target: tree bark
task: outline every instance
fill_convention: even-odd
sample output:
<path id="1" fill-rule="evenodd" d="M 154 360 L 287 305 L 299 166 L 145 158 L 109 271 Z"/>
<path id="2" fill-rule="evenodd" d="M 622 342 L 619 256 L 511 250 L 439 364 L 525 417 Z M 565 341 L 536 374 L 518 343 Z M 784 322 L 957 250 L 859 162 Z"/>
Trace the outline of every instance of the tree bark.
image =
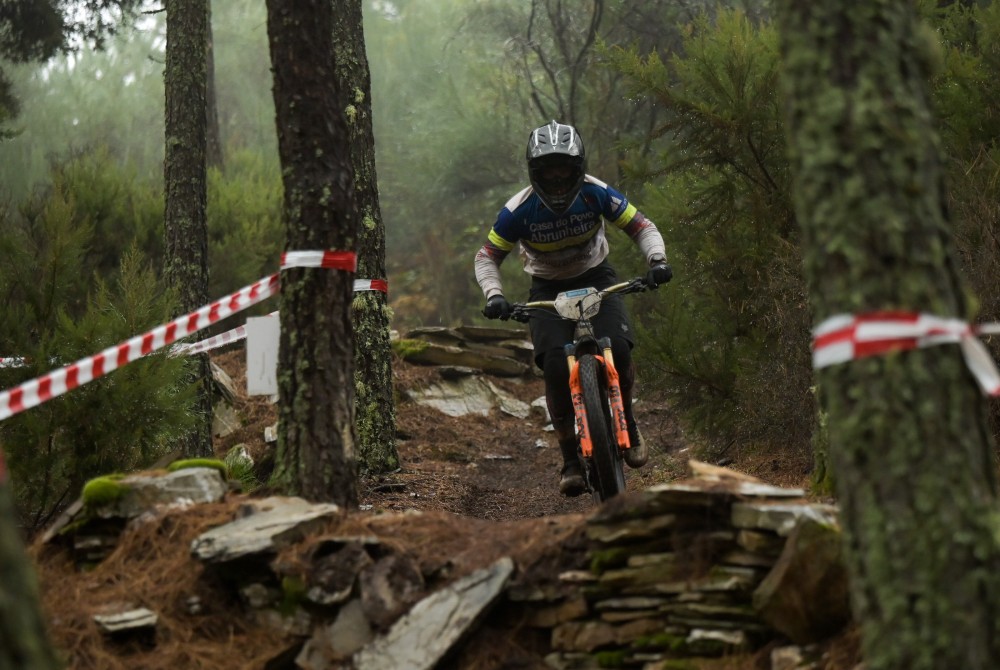
<path id="1" fill-rule="evenodd" d="M 178 292 L 182 314 L 198 309 L 208 302 L 206 146 L 206 85 L 207 77 L 206 52 L 208 13 L 207 0 L 167 0 L 167 36 L 165 75 L 165 131 L 166 139 L 164 169 L 165 197 L 165 276 L 169 285 Z M 192 356 L 191 383 L 198 385 L 198 395 L 193 409 L 200 417 L 195 429 L 181 440 L 183 453 L 189 457 L 212 456 L 211 424 L 212 418 L 210 365 L 207 354 Z"/>
<path id="2" fill-rule="evenodd" d="M 354 408 L 353 332 L 351 326 L 352 274 L 343 271 L 311 268 L 293 268 L 282 272 L 281 313 L 282 328 L 279 358 L 279 441 L 272 484 L 288 493 L 351 507 L 357 504 Z M 347 127 L 342 107 L 333 42 L 335 5 L 329 0 L 267 0 L 268 26 L 279 149 L 283 175 L 286 251 L 353 251 L 356 247 L 356 206 Z"/>
<path id="3" fill-rule="evenodd" d="M 358 206 L 358 277 L 366 279 L 385 279 L 385 232 L 379 204 L 371 103 L 371 80 L 364 39 L 361 0 L 340 0 L 334 21 L 334 46 L 342 108 L 345 112 Z M 395 470 L 400 465 L 395 440 L 396 422 L 393 392 L 387 295 L 379 291 L 363 291 L 355 293 L 352 306 L 355 347 L 354 361 L 359 464 L 364 473 L 381 473 Z"/>
<path id="4" fill-rule="evenodd" d="M 846 540 L 845 556 L 852 575 L 852 604 L 863 631 L 863 648 L 869 670 L 961 668 L 986 670 L 1000 665 L 1000 557 L 996 537 L 997 486 L 992 442 L 981 395 L 956 346 L 945 345 L 853 361 L 819 371 L 817 379 L 829 418 L 829 447 Z M 899 310 L 965 318 L 972 316 L 956 266 L 945 203 L 942 161 L 929 107 L 926 83 L 931 35 L 916 19 L 913 3 L 902 0 L 854 0 L 838 3 L 781 1 L 780 14 L 795 204 L 805 241 L 805 266 L 816 323 L 836 314 Z"/>
<path id="5" fill-rule="evenodd" d="M 49 641 L 41 610 L 35 575 L 24 549 L 16 523 L 14 507 L 2 452 L 0 452 L 0 670 L 46 670 L 62 667 Z"/>
<path id="6" fill-rule="evenodd" d="M 224 158 L 219 120 L 218 101 L 216 86 L 214 54 L 214 36 L 211 19 L 211 0 L 208 0 L 207 8 L 208 12 L 206 43 L 206 156 L 207 167 L 224 171 Z"/>

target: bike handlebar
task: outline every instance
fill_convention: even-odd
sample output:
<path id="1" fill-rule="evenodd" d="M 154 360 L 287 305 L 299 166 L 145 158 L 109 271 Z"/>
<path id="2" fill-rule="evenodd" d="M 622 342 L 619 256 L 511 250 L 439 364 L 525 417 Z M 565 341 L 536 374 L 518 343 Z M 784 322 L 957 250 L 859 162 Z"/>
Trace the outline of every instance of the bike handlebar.
<path id="1" fill-rule="evenodd" d="M 534 301 L 523 303 L 511 303 L 510 319 L 523 323 L 529 320 L 531 312 L 538 309 L 555 310 L 555 300 L 545 300 L 543 301 Z M 620 293 L 624 294 L 641 292 L 658 288 L 648 283 L 645 277 L 641 276 L 600 290 L 600 294 Z"/>

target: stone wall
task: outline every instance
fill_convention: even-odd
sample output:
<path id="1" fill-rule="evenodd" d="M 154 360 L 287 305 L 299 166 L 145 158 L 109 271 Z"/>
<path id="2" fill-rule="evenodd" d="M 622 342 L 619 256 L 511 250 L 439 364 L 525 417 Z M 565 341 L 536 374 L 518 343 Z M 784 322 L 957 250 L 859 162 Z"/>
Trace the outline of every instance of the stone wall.
<path id="1" fill-rule="evenodd" d="M 692 478 L 616 497 L 573 524 L 571 533 L 553 533 L 552 543 L 530 555 L 513 548 L 484 569 L 448 576 L 438 566 L 431 574 L 397 536 L 329 533 L 346 517 L 336 506 L 313 504 L 297 498 L 246 499 L 233 514 L 233 520 L 202 533 L 191 545 L 191 559 L 203 564 L 207 575 L 223 576 L 248 617 L 285 633 L 296 668 L 432 668 L 460 654 L 481 626 L 503 631 L 526 654 L 552 668 L 675 668 L 677 663 L 756 650 L 766 645 L 807 645 L 837 633 L 848 621 L 846 575 L 839 559 L 840 543 L 834 507 L 807 502 L 801 490 L 776 488 L 724 469 L 692 462 Z M 114 531 L 157 518 L 157 510 L 189 509 L 192 503 L 210 503 L 228 496 L 217 470 L 200 468 L 182 473 L 134 475 L 122 480 L 130 493 L 97 509 L 78 506 L 46 538 L 65 541 L 83 564 L 101 561 L 114 544 Z M 103 613 L 96 623 L 110 633 L 146 635 L 157 626 L 157 611 L 146 607 Z M 420 514 L 398 515 L 413 537 L 432 519 Z M 466 542 L 491 542 L 481 534 Z"/>

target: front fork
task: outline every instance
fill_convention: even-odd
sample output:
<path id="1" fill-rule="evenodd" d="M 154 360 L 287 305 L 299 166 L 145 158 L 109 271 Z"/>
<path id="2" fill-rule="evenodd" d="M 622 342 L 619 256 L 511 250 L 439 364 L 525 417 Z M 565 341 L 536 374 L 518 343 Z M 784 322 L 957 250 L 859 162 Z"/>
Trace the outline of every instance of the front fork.
<path id="1" fill-rule="evenodd" d="M 612 428 L 619 449 L 626 449 L 630 446 L 619 376 L 615 367 L 609 338 L 603 337 L 595 341 L 603 354 L 595 354 L 595 358 L 604 367 L 611 411 Z M 591 458 L 593 451 L 593 442 L 589 431 L 579 372 L 579 365 L 576 353 L 578 345 L 566 345 L 565 349 L 570 375 L 570 386 L 577 432 L 580 442 L 580 448 L 584 458 Z"/>

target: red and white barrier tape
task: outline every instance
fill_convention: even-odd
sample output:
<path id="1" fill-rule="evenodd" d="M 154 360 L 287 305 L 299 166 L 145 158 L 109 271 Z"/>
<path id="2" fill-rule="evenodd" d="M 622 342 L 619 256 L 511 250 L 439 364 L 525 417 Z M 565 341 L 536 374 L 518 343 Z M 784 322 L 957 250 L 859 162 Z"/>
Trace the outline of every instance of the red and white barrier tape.
<path id="1" fill-rule="evenodd" d="M 0 421 L 20 412 L 39 405 L 153 352 L 278 293 L 279 289 L 279 273 L 275 273 L 230 295 L 166 324 L 62 368 L 23 383 L 13 388 L 0 392 Z M 356 268 L 356 253 L 342 251 L 292 251 L 281 254 L 281 270 L 297 267 L 336 269 L 354 272 Z"/>
<path id="2" fill-rule="evenodd" d="M 233 329 L 216 336 L 195 343 L 176 345 L 170 352 L 170 356 L 192 355 L 209 351 L 239 341 L 246 338 L 246 330 L 244 324 Z M 353 290 L 357 292 L 362 291 L 379 291 L 387 294 L 387 280 L 383 279 L 373 280 L 355 280 Z M 277 311 L 271 312 L 268 316 L 278 315 Z"/>
<path id="3" fill-rule="evenodd" d="M 828 318 L 813 330 L 813 367 L 817 369 L 865 357 L 944 344 L 959 344 L 968 367 L 984 392 L 989 395 L 1000 395 L 1000 371 L 985 345 L 978 339 L 979 335 L 1000 333 L 1000 324 L 983 324 L 975 326 L 956 318 L 944 318 L 922 313 L 894 312 L 874 312 L 869 314 L 854 316 L 845 314 Z"/>
<path id="4" fill-rule="evenodd" d="M 265 299 L 277 293 L 279 281 L 276 273 L 189 314 L 89 357 L 0 393 L 0 420 L 41 404 L 142 357 Z"/>
<path id="5" fill-rule="evenodd" d="M 344 270 L 352 273 L 356 271 L 356 253 L 346 251 L 289 251 L 282 254 L 280 266 L 282 270 L 299 267 L 306 268 L 319 268 Z"/>
<path id="6" fill-rule="evenodd" d="M 173 357 L 199 354 L 239 341 L 246 338 L 246 329 L 245 324 L 218 335 L 193 343 L 179 344 L 171 348 L 169 355 Z M 278 311 L 274 311 L 266 316 L 272 316 L 277 315 Z"/>
<path id="7" fill-rule="evenodd" d="M 374 279 L 370 280 L 354 280 L 354 292 L 367 291 L 377 291 L 388 294 L 388 287 L 387 280 L 383 279 Z"/>

